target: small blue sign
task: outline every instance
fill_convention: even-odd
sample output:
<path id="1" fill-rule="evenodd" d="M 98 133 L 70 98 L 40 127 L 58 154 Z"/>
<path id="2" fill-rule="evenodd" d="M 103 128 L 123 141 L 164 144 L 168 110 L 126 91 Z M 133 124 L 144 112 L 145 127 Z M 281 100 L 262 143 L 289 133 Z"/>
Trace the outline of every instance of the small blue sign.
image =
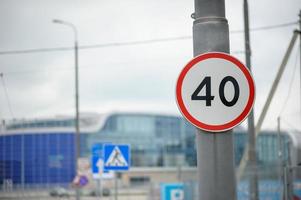
<path id="1" fill-rule="evenodd" d="M 94 144 L 92 147 L 92 156 L 93 156 L 103 157 L 103 153 L 102 155 L 103 151 L 102 153 L 103 148 L 104 144 L 100 143 L 96 143 L 98 144 Z"/>
<path id="2" fill-rule="evenodd" d="M 85 176 L 80 176 L 79 181 L 79 186 L 82 187 L 88 184 L 89 182 L 87 177 Z"/>
<path id="3" fill-rule="evenodd" d="M 72 184 L 72 186 L 77 187 L 82 187 L 86 186 L 89 182 L 88 178 L 84 175 L 77 175 L 73 181 Z"/>
<path id="4" fill-rule="evenodd" d="M 130 149 L 129 145 L 119 145 L 109 144 L 105 144 L 104 149 L 104 170 L 123 171 L 125 171 L 129 170 L 130 164 Z"/>
<path id="5" fill-rule="evenodd" d="M 92 157 L 91 159 L 92 163 L 91 168 L 92 166 L 92 173 L 94 174 L 98 174 L 99 172 L 99 168 L 98 164 L 99 160 L 103 158 L 103 144 L 99 143 L 100 144 L 94 144 L 92 147 Z"/>
<path id="6" fill-rule="evenodd" d="M 184 200 L 184 185 L 181 183 L 170 183 L 166 184 L 161 184 L 161 200 Z"/>

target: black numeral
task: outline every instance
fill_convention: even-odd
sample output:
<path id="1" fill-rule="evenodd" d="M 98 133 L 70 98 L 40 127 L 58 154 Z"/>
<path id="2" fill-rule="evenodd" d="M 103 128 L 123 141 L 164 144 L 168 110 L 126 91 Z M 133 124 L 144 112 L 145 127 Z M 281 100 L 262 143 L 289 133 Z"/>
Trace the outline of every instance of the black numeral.
<path id="1" fill-rule="evenodd" d="M 234 106 L 237 102 L 240 94 L 240 91 L 238 83 L 235 78 L 231 76 L 226 76 L 228 77 L 223 78 L 219 86 L 219 95 L 222 103 L 226 106 L 230 107 Z M 211 95 L 211 77 L 207 75 L 196 89 L 191 96 L 191 100 L 205 100 L 206 102 L 206 106 L 211 106 L 211 101 L 214 100 L 214 96 Z M 225 92 L 224 94 L 225 88 L 225 86 L 227 82 L 231 82 L 234 88 L 234 96 L 232 100 L 230 101 L 228 101 L 225 97 Z M 199 94 L 203 88 L 204 86 L 205 88 L 205 94 L 204 96 L 200 96 Z"/>
<path id="2" fill-rule="evenodd" d="M 221 82 L 219 88 L 219 95 L 221 100 L 223 104 L 229 107 L 231 107 L 236 104 L 236 103 L 238 100 L 240 92 L 238 82 L 231 76 L 226 76 Z M 225 97 L 224 91 L 225 85 L 228 81 L 232 83 L 234 87 L 234 96 L 232 100 L 230 101 L 228 101 Z"/>
<path id="3" fill-rule="evenodd" d="M 206 102 L 206 106 L 211 106 L 211 102 L 214 98 L 214 96 L 211 96 L 211 77 L 205 77 L 203 80 L 194 92 L 191 97 L 191 100 L 205 100 Z M 204 86 L 206 87 L 205 96 L 198 96 L 198 95 Z"/>

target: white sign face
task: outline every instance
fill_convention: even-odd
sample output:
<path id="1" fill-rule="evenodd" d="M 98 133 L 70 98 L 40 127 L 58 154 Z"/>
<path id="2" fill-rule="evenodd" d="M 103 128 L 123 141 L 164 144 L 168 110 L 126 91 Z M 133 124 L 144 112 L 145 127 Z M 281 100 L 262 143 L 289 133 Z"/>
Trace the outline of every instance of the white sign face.
<path id="1" fill-rule="evenodd" d="M 111 166 L 115 167 L 122 166 L 128 166 L 128 164 L 126 160 L 122 154 L 119 148 L 117 147 L 119 146 L 116 146 L 110 155 L 106 163 L 106 166 L 110 166 L 111 168 Z"/>
<path id="2" fill-rule="evenodd" d="M 178 106 L 184 117 L 193 124 L 202 130 L 214 132 L 222 132 L 233 128 L 242 122 L 247 117 L 253 106 L 255 93 L 255 88 L 253 79 L 248 69 L 237 59 L 225 53 L 207 53 L 196 57 L 187 64 L 181 72 L 177 82 L 176 91 L 176 95 Z"/>

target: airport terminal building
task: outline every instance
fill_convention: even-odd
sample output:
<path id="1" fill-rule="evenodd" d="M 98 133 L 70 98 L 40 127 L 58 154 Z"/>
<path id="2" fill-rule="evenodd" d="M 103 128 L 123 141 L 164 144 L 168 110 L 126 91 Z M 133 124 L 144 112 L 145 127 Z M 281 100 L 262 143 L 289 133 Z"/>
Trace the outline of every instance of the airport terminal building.
<path id="1" fill-rule="evenodd" d="M 142 168 L 196 167 L 195 128 L 181 117 L 177 116 L 145 113 L 134 113 L 116 112 L 105 114 L 85 114 L 81 115 L 80 124 L 80 157 L 91 158 L 91 148 L 94 144 L 99 143 L 131 144 L 131 164 L 135 169 Z M 0 130 L 0 185 L 9 180 L 16 184 L 44 184 L 71 183 L 75 175 L 75 154 L 74 119 L 69 117 L 56 117 L 52 118 L 31 120 L 16 120 L 4 123 Z M 284 153 L 284 159 L 290 159 L 295 163 L 299 162 L 298 151 L 301 139 L 298 135 L 289 133 L 282 133 L 278 135 L 274 132 L 262 132 L 257 141 L 257 152 L 258 164 L 264 167 L 279 164 L 278 154 L 279 140 Z M 247 135 L 245 130 L 237 127 L 234 131 L 234 148 L 236 165 L 238 165 L 242 156 L 247 140 Z M 288 155 L 288 147 L 291 143 L 291 148 L 291 156 Z"/>

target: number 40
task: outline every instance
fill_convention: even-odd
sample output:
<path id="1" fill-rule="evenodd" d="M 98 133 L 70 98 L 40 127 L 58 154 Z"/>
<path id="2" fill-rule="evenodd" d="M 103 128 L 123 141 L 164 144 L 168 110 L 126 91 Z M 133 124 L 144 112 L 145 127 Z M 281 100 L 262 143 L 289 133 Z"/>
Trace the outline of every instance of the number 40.
<path id="1" fill-rule="evenodd" d="M 238 83 L 234 77 L 230 76 L 225 76 L 227 77 L 223 78 L 219 86 L 219 95 L 220 99 L 224 105 L 230 107 L 236 104 L 237 100 L 238 102 L 239 94 L 240 92 Z M 205 100 L 206 102 L 206 106 L 211 106 L 211 101 L 214 100 L 214 96 L 211 95 L 211 77 L 207 75 L 196 89 L 191 96 L 191 100 Z M 227 82 L 231 82 L 233 84 L 234 88 L 234 96 L 232 100 L 230 101 L 228 101 L 225 97 L 225 85 Z M 203 88 L 204 86 L 205 88 L 205 96 L 200 96 L 198 95 Z"/>

